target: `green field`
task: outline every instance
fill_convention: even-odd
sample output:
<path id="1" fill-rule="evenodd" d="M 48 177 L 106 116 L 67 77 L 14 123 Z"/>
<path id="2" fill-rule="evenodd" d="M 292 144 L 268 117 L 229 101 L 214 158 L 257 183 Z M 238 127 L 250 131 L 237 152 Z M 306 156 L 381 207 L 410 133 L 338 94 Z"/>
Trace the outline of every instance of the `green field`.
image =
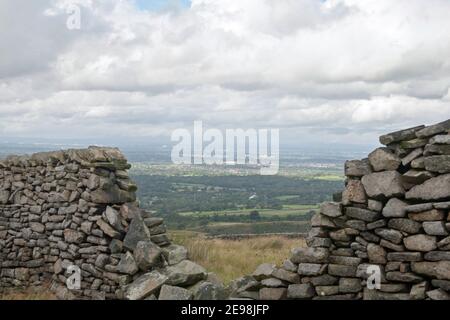
<path id="1" fill-rule="evenodd" d="M 279 217 L 292 216 L 301 216 L 306 214 L 311 211 L 315 211 L 320 207 L 317 205 L 283 205 L 283 209 L 249 209 L 229 210 L 215 211 L 193 212 L 182 212 L 178 214 L 182 216 L 199 217 L 210 217 L 218 215 L 220 216 L 227 215 L 231 216 L 236 215 L 248 215 L 255 210 L 259 212 L 260 216 L 265 217 L 271 217 L 275 216 Z"/>

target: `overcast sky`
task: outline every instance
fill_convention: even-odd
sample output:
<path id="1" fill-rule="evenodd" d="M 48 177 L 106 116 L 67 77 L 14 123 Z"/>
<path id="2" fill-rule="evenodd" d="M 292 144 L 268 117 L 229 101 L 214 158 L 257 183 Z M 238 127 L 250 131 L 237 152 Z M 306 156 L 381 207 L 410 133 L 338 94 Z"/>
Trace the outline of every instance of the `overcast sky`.
<path id="1" fill-rule="evenodd" d="M 206 126 L 221 128 L 280 128 L 282 138 L 300 143 L 373 143 L 380 134 L 405 127 L 442 121 L 450 117 L 450 1 L 444 0 L 188 0 L 86 0 L 82 1 L 2 0 L 0 4 L 0 134 L 5 137 L 109 139 L 113 145 L 115 140 L 131 137 L 168 137 L 174 128 L 190 128 L 195 120 L 203 120 Z M 65 26 L 69 16 L 66 10 L 73 3 L 81 7 L 81 30 L 70 30 Z"/>

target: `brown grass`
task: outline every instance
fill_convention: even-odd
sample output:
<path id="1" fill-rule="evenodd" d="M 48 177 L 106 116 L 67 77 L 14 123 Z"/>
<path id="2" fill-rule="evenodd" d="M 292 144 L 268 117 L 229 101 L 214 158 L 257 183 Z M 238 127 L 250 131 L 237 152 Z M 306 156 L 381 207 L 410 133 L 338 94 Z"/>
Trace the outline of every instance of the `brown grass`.
<path id="1" fill-rule="evenodd" d="M 44 287 L 35 288 L 17 289 L 11 289 L 4 293 L 0 293 L 0 300 L 56 300 L 55 296 L 48 287 L 44 286 Z"/>
<path id="2" fill-rule="evenodd" d="M 286 259 L 290 257 L 291 248 L 306 246 L 303 239 L 290 239 L 280 236 L 261 237 L 248 239 L 238 240 L 206 239 L 203 234 L 184 231 L 172 231 L 171 235 L 173 242 L 177 244 L 184 245 L 188 250 L 190 259 L 206 268 L 208 271 L 216 273 L 222 281 L 227 284 L 232 280 L 244 275 L 252 274 L 257 266 L 263 263 L 274 263 L 279 265 Z"/>

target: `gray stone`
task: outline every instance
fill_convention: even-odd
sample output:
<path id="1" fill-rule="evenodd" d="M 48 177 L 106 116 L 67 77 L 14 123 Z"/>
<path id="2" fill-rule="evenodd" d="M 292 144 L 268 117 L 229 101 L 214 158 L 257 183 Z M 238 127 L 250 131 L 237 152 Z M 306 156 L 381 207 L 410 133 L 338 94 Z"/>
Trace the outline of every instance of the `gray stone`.
<path id="1" fill-rule="evenodd" d="M 436 175 L 432 173 L 427 171 L 413 169 L 403 174 L 402 179 L 404 187 L 408 190 L 417 185 L 419 185 L 432 178 Z"/>
<path id="2" fill-rule="evenodd" d="M 368 209 L 372 211 L 381 212 L 383 208 L 383 203 L 379 201 L 371 199 L 369 199 L 368 202 Z"/>
<path id="3" fill-rule="evenodd" d="M 292 251 L 291 261 L 296 264 L 303 263 L 326 263 L 328 259 L 329 255 L 329 250 L 324 248 L 294 248 Z"/>
<path id="4" fill-rule="evenodd" d="M 387 224 L 386 219 L 381 219 L 367 224 L 367 229 L 370 230 L 371 230 L 384 227 Z"/>
<path id="5" fill-rule="evenodd" d="M 407 140 L 409 141 L 404 141 L 400 142 L 400 147 L 404 149 L 413 149 L 423 147 L 428 143 L 428 139 L 424 139 L 416 138 L 418 139 Z"/>
<path id="6" fill-rule="evenodd" d="M 287 292 L 287 297 L 291 299 L 309 299 L 315 296 L 315 290 L 312 286 L 311 284 L 292 284 L 294 285 L 289 285 Z"/>
<path id="7" fill-rule="evenodd" d="M 356 293 L 362 290 L 361 280 L 356 278 L 340 278 L 339 283 L 339 292 L 342 293 Z"/>
<path id="8" fill-rule="evenodd" d="M 421 261 L 422 259 L 422 253 L 418 252 L 391 252 L 387 254 L 387 259 L 390 261 L 404 262 Z"/>
<path id="9" fill-rule="evenodd" d="M 201 281 L 188 289 L 193 292 L 194 296 L 194 300 L 203 300 L 201 301 L 210 300 L 227 300 L 228 296 L 226 289 L 220 284 L 212 283 L 208 281 Z M 245 296 L 245 291 L 240 293 L 240 296 Z M 253 297 L 255 299 L 259 299 L 259 294 Z"/>
<path id="10" fill-rule="evenodd" d="M 346 216 L 355 219 L 361 220 L 367 222 L 372 222 L 377 220 L 380 216 L 381 215 L 377 212 L 372 211 L 355 207 L 347 207 L 345 212 Z"/>
<path id="11" fill-rule="evenodd" d="M 434 289 L 436 290 L 429 291 L 425 294 L 432 300 L 446 300 L 446 301 L 450 300 L 450 295 L 446 292 L 441 289 Z"/>
<path id="12" fill-rule="evenodd" d="M 324 274 L 324 275 L 313 277 L 311 279 L 311 283 L 315 286 L 330 286 L 334 285 L 338 283 L 338 278 L 335 277 L 328 274 Z"/>
<path id="13" fill-rule="evenodd" d="M 377 200 L 385 198 L 401 197 L 406 193 L 401 182 L 401 175 L 396 171 L 387 171 L 385 172 L 378 172 L 367 175 L 362 178 L 362 182 L 368 196 Z"/>
<path id="14" fill-rule="evenodd" d="M 324 215 L 328 216 L 329 217 L 338 217 L 342 215 L 342 205 L 341 203 L 333 202 L 326 202 L 321 205 L 321 210 L 320 212 Z"/>
<path id="15" fill-rule="evenodd" d="M 399 300 L 401 301 L 406 300 L 410 300 L 412 299 L 409 293 L 389 293 L 383 292 L 376 290 L 371 290 L 367 288 L 364 288 L 363 299 L 364 300 L 375 300 L 379 301 L 382 300 L 389 300 L 387 301 L 395 300 Z"/>
<path id="16" fill-rule="evenodd" d="M 44 233 L 45 229 L 45 226 L 43 224 L 36 222 L 30 222 L 30 227 L 32 231 L 39 233 Z"/>
<path id="17" fill-rule="evenodd" d="M 298 266 L 298 274 L 304 276 L 317 276 L 321 275 L 325 272 L 326 268 L 326 265 L 309 263 L 300 263 Z"/>
<path id="18" fill-rule="evenodd" d="M 402 159 L 402 164 L 403 166 L 407 166 L 409 164 L 414 160 L 422 156 L 424 150 L 423 148 L 419 148 L 410 152 L 407 156 Z"/>
<path id="19" fill-rule="evenodd" d="M 272 277 L 272 276 L 276 269 L 276 265 L 274 264 L 269 263 L 265 263 L 258 266 L 252 275 L 256 280 L 260 281 L 264 279 Z"/>
<path id="20" fill-rule="evenodd" d="M 122 226 L 119 213 L 111 207 L 109 206 L 108 205 L 105 211 L 104 215 L 105 221 L 115 229 L 118 231 L 123 231 L 123 226 Z"/>
<path id="21" fill-rule="evenodd" d="M 345 164 L 345 174 L 346 176 L 355 177 L 361 177 L 368 174 L 372 173 L 372 170 L 369 163 L 367 159 L 365 160 L 356 160 L 346 161 Z"/>
<path id="22" fill-rule="evenodd" d="M 367 247 L 367 252 L 369 259 L 370 263 L 379 264 L 384 264 L 387 262 L 386 257 L 386 250 L 382 247 L 378 245 L 371 243 L 369 243 Z"/>
<path id="23" fill-rule="evenodd" d="M 64 232 L 64 238 L 65 242 L 69 243 L 73 243 L 80 244 L 84 241 L 86 235 L 81 232 L 75 230 L 69 229 L 65 229 Z"/>
<path id="24" fill-rule="evenodd" d="M 424 128 L 416 132 L 416 136 L 420 138 L 424 138 L 432 136 L 437 134 L 442 133 L 450 129 L 450 120 L 446 120 L 446 121 L 433 125 Z"/>
<path id="25" fill-rule="evenodd" d="M 408 204 L 405 202 L 396 198 L 391 198 L 387 203 L 382 212 L 383 216 L 386 217 L 394 217 L 398 218 L 403 217 L 406 215 L 405 210 L 405 208 Z"/>
<path id="26" fill-rule="evenodd" d="M 317 295 L 322 296 L 331 296 L 339 294 L 339 286 L 318 286 L 314 288 L 316 289 Z"/>
<path id="27" fill-rule="evenodd" d="M 183 246 L 172 244 L 168 246 L 163 248 L 162 247 L 162 252 L 165 258 L 165 259 L 169 265 L 174 265 L 188 258 L 188 253 L 187 249 Z"/>
<path id="28" fill-rule="evenodd" d="M 342 194 L 342 203 L 345 205 L 349 205 L 352 203 L 358 203 L 363 204 L 367 202 L 367 197 L 365 192 L 364 187 L 360 180 L 356 180 L 350 179 L 347 183 L 345 189 Z"/>
<path id="29" fill-rule="evenodd" d="M 387 293 L 392 293 L 407 292 L 409 291 L 409 287 L 408 285 L 404 283 L 396 284 L 383 284 L 383 282 L 380 286 L 380 291 Z"/>
<path id="30" fill-rule="evenodd" d="M 133 256 L 130 252 L 126 252 L 126 253 L 121 255 L 121 258 L 118 265 L 117 266 L 117 271 L 121 273 L 132 275 L 136 274 L 139 270 Z"/>
<path id="31" fill-rule="evenodd" d="M 329 264 L 328 267 L 328 273 L 333 276 L 344 277 L 355 277 L 356 275 L 357 267 L 351 266 L 339 265 L 333 264 Z"/>
<path id="32" fill-rule="evenodd" d="M 450 261 L 440 261 L 436 262 L 412 262 L 411 265 L 412 271 L 416 273 L 430 277 L 436 278 L 440 280 L 450 280 Z"/>
<path id="33" fill-rule="evenodd" d="M 103 232 L 107 235 L 112 238 L 119 239 L 121 238 L 121 234 L 117 231 L 114 229 L 107 223 L 102 219 L 98 219 L 96 222 L 96 223 Z"/>
<path id="34" fill-rule="evenodd" d="M 447 173 L 450 172 L 450 155 L 434 155 L 436 156 L 432 156 L 426 157 L 424 158 L 424 162 L 426 170 L 433 172 L 443 173 Z"/>
<path id="35" fill-rule="evenodd" d="M 400 244 L 402 241 L 403 237 L 402 233 L 396 230 L 390 229 L 375 229 L 375 233 L 382 238 L 389 241 L 394 243 L 395 244 Z"/>
<path id="36" fill-rule="evenodd" d="M 445 280 L 441 280 L 434 279 L 432 280 L 432 284 L 435 288 L 436 287 L 440 288 L 446 291 L 450 291 L 450 281 Z"/>
<path id="37" fill-rule="evenodd" d="M 405 208 L 405 212 L 408 213 L 418 213 L 431 210 L 433 209 L 433 204 L 431 203 L 422 203 L 424 204 L 409 205 L 406 207 Z"/>
<path id="38" fill-rule="evenodd" d="M 429 142 L 431 144 L 450 144 L 450 134 L 445 134 L 447 135 L 438 135 L 431 138 Z"/>
<path id="39" fill-rule="evenodd" d="M 335 226 L 335 224 L 328 217 L 323 215 L 319 213 L 316 213 L 311 219 L 311 226 L 313 227 L 317 227 L 334 228 Z"/>
<path id="40" fill-rule="evenodd" d="M 110 243 L 109 248 L 112 254 L 121 253 L 123 250 L 123 242 L 117 239 L 112 239 Z"/>
<path id="41" fill-rule="evenodd" d="M 153 271 L 143 275 L 139 277 L 134 281 L 130 284 L 125 287 L 124 292 L 124 298 L 128 300 L 139 300 L 144 298 L 156 292 L 168 279 L 165 275 L 162 274 L 157 271 Z"/>
<path id="42" fill-rule="evenodd" d="M 425 126 L 421 125 L 423 126 L 419 126 L 387 134 L 380 137 L 380 142 L 385 145 L 388 145 L 396 142 L 413 139 L 416 137 L 416 132 L 425 128 Z"/>
<path id="43" fill-rule="evenodd" d="M 450 198 L 450 174 L 446 174 L 433 178 L 429 179 L 422 184 L 414 187 L 406 193 L 406 199 L 411 199 L 428 201 L 433 200 L 440 200 Z"/>
<path id="44" fill-rule="evenodd" d="M 300 279 L 299 274 L 282 269 L 276 269 L 273 273 L 273 277 L 278 278 L 278 279 L 292 283 L 299 283 L 300 281 Z"/>
<path id="45" fill-rule="evenodd" d="M 186 286 L 194 284 L 206 278 L 207 274 L 205 269 L 199 265 L 189 260 L 185 260 L 177 264 L 166 268 L 165 273 L 168 277 L 167 284 L 177 286 Z"/>
<path id="46" fill-rule="evenodd" d="M 411 234 L 415 234 L 419 232 L 421 230 L 422 226 L 420 223 L 410 219 L 402 218 L 399 218 L 395 219 L 390 219 L 388 223 L 388 227 L 394 229 L 405 232 Z"/>
<path id="47" fill-rule="evenodd" d="M 432 261 L 439 261 L 446 260 L 450 261 L 450 252 L 444 251 L 430 251 L 432 252 L 427 252 L 424 257 L 425 260 Z"/>
<path id="48" fill-rule="evenodd" d="M 387 272 L 386 275 L 386 279 L 389 281 L 399 282 L 412 283 L 418 283 L 423 281 L 423 278 L 413 273 L 406 272 L 404 273 L 402 272 L 395 271 L 391 272 Z"/>
<path id="49" fill-rule="evenodd" d="M 424 158 L 423 156 L 413 160 L 411 163 L 411 168 L 416 169 L 425 169 Z M 426 154 L 426 148 L 425 146 L 424 154 Z"/>
<path id="50" fill-rule="evenodd" d="M 407 237 L 404 239 L 404 243 L 405 247 L 409 250 L 414 251 L 426 252 L 435 250 L 437 248 L 437 244 L 436 237 L 420 234 L 419 235 L 415 235 Z"/>
<path id="51" fill-rule="evenodd" d="M 400 252 L 405 251 L 405 247 L 403 245 L 399 244 L 395 244 L 391 242 L 384 239 L 381 239 L 380 244 L 381 246 L 397 252 Z"/>
<path id="52" fill-rule="evenodd" d="M 353 266 L 357 266 L 361 263 L 361 259 L 357 257 L 348 256 L 330 256 L 329 259 L 329 263 L 334 264 L 344 265 Z"/>
<path id="53" fill-rule="evenodd" d="M 440 236 L 444 236 L 448 235 L 448 231 L 447 230 L 444 222 L 440 221 L 431 221 L 427 222 L 423 222 L 423 227 L 425 232 L 429 235 Z"/>
<path id="54" fill-rule="evenodd" d="M 375 172 L 376 171 L 389 171 L 396 170 L 399 166 L 402 160 L 396 155 L 388 148 L 379 148 L 369 154 L 369 161 Z"/>
<path id="55" fill-rule="evenodd" d="M 131 251 L 135 249 L 138 242 L 141 241 L 150 240 L 150 233 L 142 218 L 140 214 L 136 214 L 132 220 L 127 233 L 123 241 L 124 247 Z"/>
<path id="56" fill-rule="evenodd" d="M 348 220 L 347 219 L 346 224 L 349 228 L 355 229 L 359 231 L 366 231 L 367 229 L 366 224 L 364 221 L 358 220 Z"/>
<path id="57" fill-rule="evenodd" d="M 411 297 L 415 300 L 424 300 L 426 297 L 426 291 L 427 291 L 429 286 L 428 282 L 424 281 L 424 282 L 419 283 L 412 286 L 410 293 Z"/>
<path id="58" fill-rule="evenodd" d="M 450 155 L 450 145 L 435 145 L 429 144 L 425 146 L 424 153 L 425 156 L 432 155 Z M 422 168 L 425 168 L 424 162 L 422 160 Z"/>
<path id="59" fill-rule="evenodd" d="M 415 221 L 423 222 L 426 221 L 436 221 L 443 220 L 445 216 L 444 212 L 439 210 L 433 209 L 429 211 L 409 213 L 408 216 L 409 218 Z"/>
<path id="60" fill-rule="evenodd" d="M 163 285 L 161 288 L 158 300 L 192 300 L 193 296 L 192 292 L 186 289 L 178 287 L 166 285 Z"/>
<path id="61" fill-rule="evenodd" d="M 160 248 L 155 244 L 149 240 L 144 240 L 137 243 L 133 253 L 136 263 L 140 270 L 145 271 L 149 270 L 151 268 L 161 264 L 161 258 L 162 252 Z"/>
<path id="62" fill-rule="evenodd" d="M 261 281 L 262 286 L 271 288 L 286 287 L 286 286 L 283 281 L 277 278 L 268 278 Z"/>
<path id="63" fill-rule="evenodd" d="M 450 250 L 450 237 L 447 237 L 438 242 L 438 248 L 441 250 Z"/>
<path id="64" fill-rule="evenodd" d="M 281 300 L 286 299 L 287 295 L 287 289 L 285 288 L 264 288 L 260 290 L 259 295 L 260 300 Z"/>

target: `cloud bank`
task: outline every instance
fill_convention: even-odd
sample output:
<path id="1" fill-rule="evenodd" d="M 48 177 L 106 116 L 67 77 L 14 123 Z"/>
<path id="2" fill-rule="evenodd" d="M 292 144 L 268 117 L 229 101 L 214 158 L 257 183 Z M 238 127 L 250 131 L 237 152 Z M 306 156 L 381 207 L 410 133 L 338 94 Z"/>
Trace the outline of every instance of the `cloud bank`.
<path id="1" fill-rule="evenodd" d="M 168 136 L 173 129 L 192 126 L 194 120 L 201 120 L 208 126 L 222 128 L 281 128 L 290 138 L 333 142 L 362 143 L 392 129 L 440 121 L 450 117 L 450 2 L 446 0 L 365 0 L 244 0 L 192 0 L 190 7 L 169 4 L 166 10 L 144 10 L 132 0 L 90 0 L 80 1 L 9 0 L 0 2 L 0 133 L 5 136 L 42 137 L 124 138 L 138 135 L 151 137 Z M 67 8 L 74 3 L 81 8 L 81 30 L 66 29 Z"/>

